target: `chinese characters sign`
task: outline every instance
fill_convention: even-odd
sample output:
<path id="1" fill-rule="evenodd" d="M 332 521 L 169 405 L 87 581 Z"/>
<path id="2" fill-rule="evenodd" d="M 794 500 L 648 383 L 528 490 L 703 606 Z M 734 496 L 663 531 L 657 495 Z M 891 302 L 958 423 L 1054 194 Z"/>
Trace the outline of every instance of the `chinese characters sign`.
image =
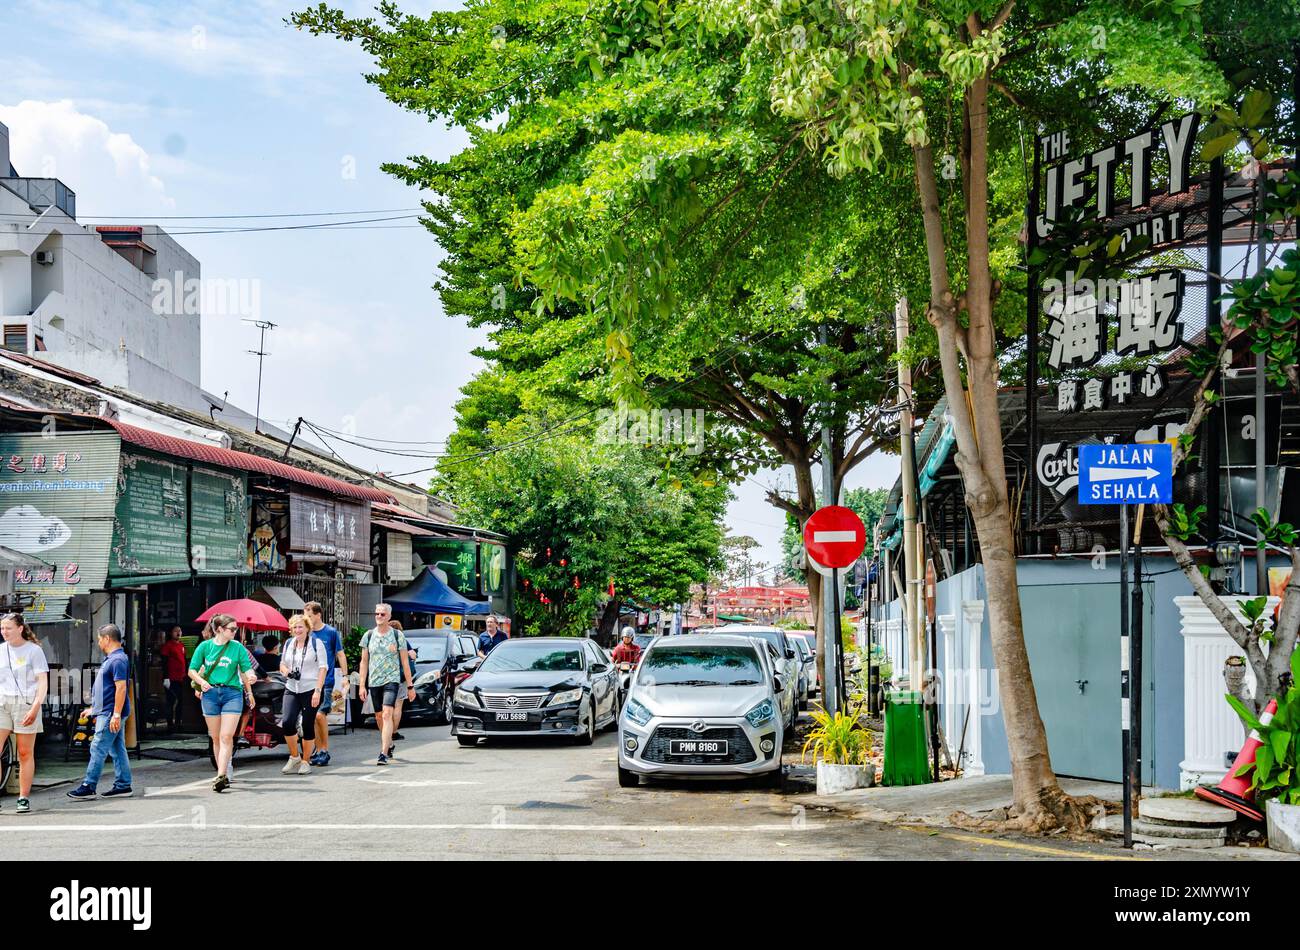
<path id="1" fill-rule="evenodd" d="M 1093 282 L 1089 280 L 1072 281 L 1064 286 L 1056 281 L 1047 298 L 1045 309 L 1050 318 L 1045 333 L 1048 343 L 1048 363 L 1053 369 L 1060 370 L 1093 365 L 1108 351 L 1110 313 L 1115 314 L 1115 354 L 1149 356 L 1179 347 L 1183 340 L 1183 326 L 1180 318 L 1184 294 L 1184 277 L 1180 270 L 1162 270 L 1155 273 L 1127 280 Z"/>
<path id="2" fill-rule="evenodd" d="M 185 464 L 123 453 L 115 516 L 110 574 L 117 576 L 180 573 L 188 572 L 190 567 L 187 546 L 187 468 Z"/>
<path id="3" fill-rule="evenodd" d="M 337 499 L 306 495 L 293 491 L 290 495 L 290 553 L 323 555 L 347 563 L 369 564 L 370 514 L 368 504 Z"/>
<path id="4" fill-rule="evenodd" d="M 0 434 L 0 544 L 48 562 L 48 567 L 15 569 L 14 590 L 34 594 L 35 600 L 28 617 L 37 622 L 63 619 L 69 597 L 104 587 L 112 529 L 121 439 L 113 432 L 56 435 L 42 433 Z"/>
<path id="5" fill-rule="evenodd" d="M 195 467 L 190 475 L 190 542 L 193 567 L 198 574 L 223 575 L 248 573 L 247 550 L 249 527 L 247 476 L 243 474 L 224 473 Z"/>

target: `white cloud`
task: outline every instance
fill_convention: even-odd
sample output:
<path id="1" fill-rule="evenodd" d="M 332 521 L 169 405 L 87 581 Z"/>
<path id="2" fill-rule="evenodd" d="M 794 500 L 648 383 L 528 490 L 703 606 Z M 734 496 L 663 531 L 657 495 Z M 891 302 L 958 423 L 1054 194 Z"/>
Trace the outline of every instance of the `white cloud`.
<path id="1" fill-rule="evenodd" d="M 124 209 L 139 217 L 165 213 L 176 207 L 162 180 L 153 172 L 149 153 L 127 133 L 114 132 L 102 119 L 79 110 L 70 99 L 53 102 L 25 100 L 14 106 L 0 106 L 0 121 L 10 129 L 11 162 L 21 175 L 32 177 L 52 177 L 60 179 L 78 195 L 78 212 L 89 215 L 94 209 Z"/>

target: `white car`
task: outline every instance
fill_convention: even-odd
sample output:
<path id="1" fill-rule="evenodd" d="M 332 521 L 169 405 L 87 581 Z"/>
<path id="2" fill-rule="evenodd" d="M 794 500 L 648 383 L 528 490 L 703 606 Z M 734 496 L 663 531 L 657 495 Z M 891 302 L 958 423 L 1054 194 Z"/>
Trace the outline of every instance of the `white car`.
<path id="1" fill-rule="evenodd" d="M 773 665 L 787 686 L 780 694 L 783 722 L 787 731 L 791 731 L 798 714 L 798 681 L 802 666 L 801 658 L 783 629 L 773 626 L 750 624 L 730 624 L 709 629 L 708 634 L 745 636 L 764 641 L 772 647 L 777 657 Z"/>
<path id="2" fill-rule="evenodd" d="M 780 697 L 793 689 L 772 666 L 766 644 L 754 638 L 709 634 L 657 639 L 644 654 L 619 719 L 618 775 L 620 787 L 637 786 L 642 776 L 674 778 L 751 778 L 780 782 L 781 750 L 785 734 Z"/>

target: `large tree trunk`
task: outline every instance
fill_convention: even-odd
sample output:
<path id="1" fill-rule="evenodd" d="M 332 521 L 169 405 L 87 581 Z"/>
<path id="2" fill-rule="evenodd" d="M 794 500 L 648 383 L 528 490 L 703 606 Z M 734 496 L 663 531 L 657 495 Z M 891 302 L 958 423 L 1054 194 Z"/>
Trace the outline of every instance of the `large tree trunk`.
<path id="1" fill-rule="evenodd" d="M 1060 827 L 1082 830 L 1091 817 L 1085 806 L 1063 793 L 1052 770 L 1045 731 L 1038 710 L 1023 633 L 998 400 L 996 342 L 992 316 L 994 293 L 989 267 L 987 138 L 988 76 L 975 81 L 967 92 L 962 153 L 966 204 L 967 286 L 960 302 L 951 292 L 940 202 L 931 149 L 927 146 L 914 148 L 917 182 L 925 229 L 931 296 L 927 317 L 936 329 L 946 396 L 957 445 L 955 461 L 964 479 L 965 496 L 978 537 L 990 615 L 990 634 L 1011 761 L 1015 806 L 1021 826 L 1034 831 Z M 962 308 L 969 313 L 969 326 L 964 328 L 957 319 Z M 966 381 L 962 376 L 960 357 L 966 357 Z M 971 34 L 979 33 L 979 22 L 972 19 Z"/>

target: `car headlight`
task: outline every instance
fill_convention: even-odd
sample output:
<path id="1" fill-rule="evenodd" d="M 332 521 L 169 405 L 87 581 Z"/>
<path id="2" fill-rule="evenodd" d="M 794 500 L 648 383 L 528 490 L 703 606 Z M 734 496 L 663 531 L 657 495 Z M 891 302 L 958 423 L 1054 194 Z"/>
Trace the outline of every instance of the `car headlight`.
<path id="1" fill-rule="evenodd" d="M 439 679 L 441 675 L 439 671 L 433 670 L 420 675 L 414 681 L 414 686 L 426 686 L 435 684 Z"/>
<path id="2" fill-rule="evenodd" d="M 477 697 L 472 691 L 460 688 L 457 688 L 454 693 L 454 702 L 473 707 L 481 707 Z"/>
<path id="3" fill-rule="evenodd" d="M 633 699 L 629 699 L 625 706 L 625 713 L 629 721 L 639 726 L 643 726 L 647 725 L 652 717 L 652 714 L 649 709 L 639 702 Z"/>
<path id="4" fill-rule="evenodd" d="M 765 699 L 748 712 L 745 717 L 751 725 L 757 727 L 763 723 L 773 718 L 775 713 L 775 708 L 771 700 Z"/>
<path id="5" fill-rule="evenodd" d="M 553 694 L 551 699 L 549 705 L 554 706 L 577 702 L 581 701 L 584 690 L 580 687 L 559 692 Z"/>

